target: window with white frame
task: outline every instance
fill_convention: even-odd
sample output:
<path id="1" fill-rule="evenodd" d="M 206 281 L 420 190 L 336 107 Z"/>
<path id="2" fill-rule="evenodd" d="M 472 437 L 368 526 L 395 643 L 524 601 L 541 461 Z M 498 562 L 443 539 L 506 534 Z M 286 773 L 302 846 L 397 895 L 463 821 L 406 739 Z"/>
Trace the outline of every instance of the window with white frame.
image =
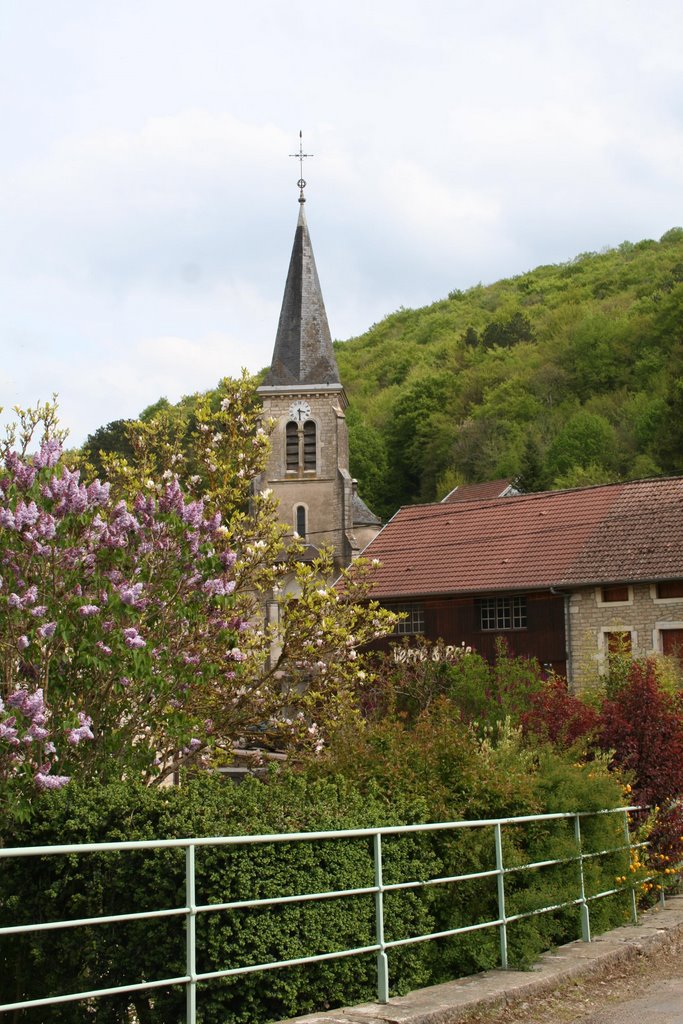
<path id="1" fill-rule="evenodd" d="M 483 598 L 479 600 L 480 625 L 481 631 L 495 631 L 523 629 L 527 627 L 527 604 L 525 596 Z"/>
<path id="2" fill-rule="evenodd" d="M 597 602 L 599 605 L 614 604 L 622 604 L 620 605 L 632 604 L 633 599 L 632 592 L 632 588 L 626 584 L 610 584 L 597 588 Z"/>

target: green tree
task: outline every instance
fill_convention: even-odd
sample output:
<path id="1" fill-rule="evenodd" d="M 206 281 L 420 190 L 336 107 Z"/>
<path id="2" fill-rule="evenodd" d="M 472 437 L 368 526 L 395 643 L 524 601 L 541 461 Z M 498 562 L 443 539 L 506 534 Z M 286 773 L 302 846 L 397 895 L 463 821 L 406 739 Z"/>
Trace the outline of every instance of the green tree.
<path id="1" fill-rule="evenodd" d="M 608 471 L 614 468 L 616 453 L 615 432 L 613 427 L 603 416 L 581 409 L 571 417 L 549 446 L 547 458 L 548 472 L 554 480 L 564 476 L 576 467 L 585 470 L 589 467 L 597 467 L 601 470 Z"/>

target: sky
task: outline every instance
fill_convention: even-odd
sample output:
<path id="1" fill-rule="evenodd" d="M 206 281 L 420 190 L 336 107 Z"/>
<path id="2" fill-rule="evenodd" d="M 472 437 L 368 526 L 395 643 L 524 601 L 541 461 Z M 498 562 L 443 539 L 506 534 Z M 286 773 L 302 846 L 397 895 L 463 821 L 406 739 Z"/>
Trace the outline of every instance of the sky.
<path id="1" fill-rule="evenodd" d="M 222 376 L 257 371 L 270 362 L 298 210 L 299 130 L 303 131 L 306 213 L 333 338 L 343 340 L 362 333 L 399 307 L 419 307 L 459 290 L 621 243 L 656 237 L 683 222 L 683 4 L 674 0 L 319 0 L 0 0 L 0 407 L 31 406 L 56 394 L 72 445 L 111 420 L 133 417 L 162 396 L 171 400 L 213 387 Z"/>

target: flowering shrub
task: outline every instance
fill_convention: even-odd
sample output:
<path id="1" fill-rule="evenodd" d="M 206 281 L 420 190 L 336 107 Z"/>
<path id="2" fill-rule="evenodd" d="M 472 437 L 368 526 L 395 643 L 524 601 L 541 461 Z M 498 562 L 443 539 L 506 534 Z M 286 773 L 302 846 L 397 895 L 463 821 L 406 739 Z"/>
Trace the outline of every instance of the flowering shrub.
<path id="1" fill-rule="evenodd" d="M 113 482 L 87 479 L 87 470 L 66 464 L 52 406 L 20 415 L 20 429 L 9 434 L 1 451 L 0 488 L 0 657 L 3 666 L 0 720 L 0 772 L 6 806 L 15 806 L 17 794 L 61 786 L 73 775 L 104 780 L 135 774 L 149 782 L 160 781 L 187 764 L 208 764 L 218 756 L 229 757 L 234 744 L 320 743 L 326 719 L 350 699 L 358 646 L 391 627 L 392 615 L 357 603 L 366 593 L 366 566 L 354 567 L 343 596 L 328 585 L 329 567 L 324 558 L 309 566 L 296 562 L 296 550 L 284 551 L 273 498 L 257 496 L 246 506 L 250 478 L 268 445 L 252 404 L 252 389 L 244 382 L 224 382 L 224 398 L 198 417 L 198 435 L 212 434 L 204 449 L 205 471 L 185 487 L 170 468 L 137 490 L 139 467 L 113 465 Z M 296 576 L 300 593 L 295 609 L 273 628 L 263 625 L 264 597 L 287 572 Z M 309 685 L 290 685 L 293 671 Z M 42 438 L 32 454 L 33 437 L 42 426 Z M 152 458 L 149 452 L 141 460 L 146 470 Z M 191 460 L 178 457 L 181 471 Z M 222 468 L 223 484 L 214 479 Z"/>

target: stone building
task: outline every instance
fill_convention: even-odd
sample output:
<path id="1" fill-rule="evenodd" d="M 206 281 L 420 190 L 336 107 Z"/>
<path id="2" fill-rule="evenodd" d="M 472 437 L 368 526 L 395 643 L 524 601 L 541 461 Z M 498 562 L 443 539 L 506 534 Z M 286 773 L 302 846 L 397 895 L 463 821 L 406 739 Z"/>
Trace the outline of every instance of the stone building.
<path id="1" fill-rule="evenodd" d="M 381 528 L 381 521 L 364 505 L 349 471 L 348 429 L 344 411 L 349 403 L 340 379 L 304 210 L 305 198 L 301 190 L 299 213 L 270 369 L 258 391 L 262 399 L 264 419 L 275 419 L 268 465 L 255 481 L 256 490 L 271 488 L 279 503 L 280 517 L 305 542 L 305 558 L 313 558 L 322 547 L 332 550 L 336 572 L 350 563 Z"/>
<path id="2" fill-rule="evenodd" d="M 652 653 L 671 655 L 683 662 L 683 478 L 662 478 L 568 490 L 496 497 L 402 508 L 364 553 L 380 562 L 373 594 L 384 605 L 406 613 L 397 630 L 399 637 L 419 637 L 458 646 L 465 644 L 493 660 L 498 638 L 503 638 L 515 654 L 533 656 L 580 689 L 595 683 L 617 651 L 640 656 Z"/>

